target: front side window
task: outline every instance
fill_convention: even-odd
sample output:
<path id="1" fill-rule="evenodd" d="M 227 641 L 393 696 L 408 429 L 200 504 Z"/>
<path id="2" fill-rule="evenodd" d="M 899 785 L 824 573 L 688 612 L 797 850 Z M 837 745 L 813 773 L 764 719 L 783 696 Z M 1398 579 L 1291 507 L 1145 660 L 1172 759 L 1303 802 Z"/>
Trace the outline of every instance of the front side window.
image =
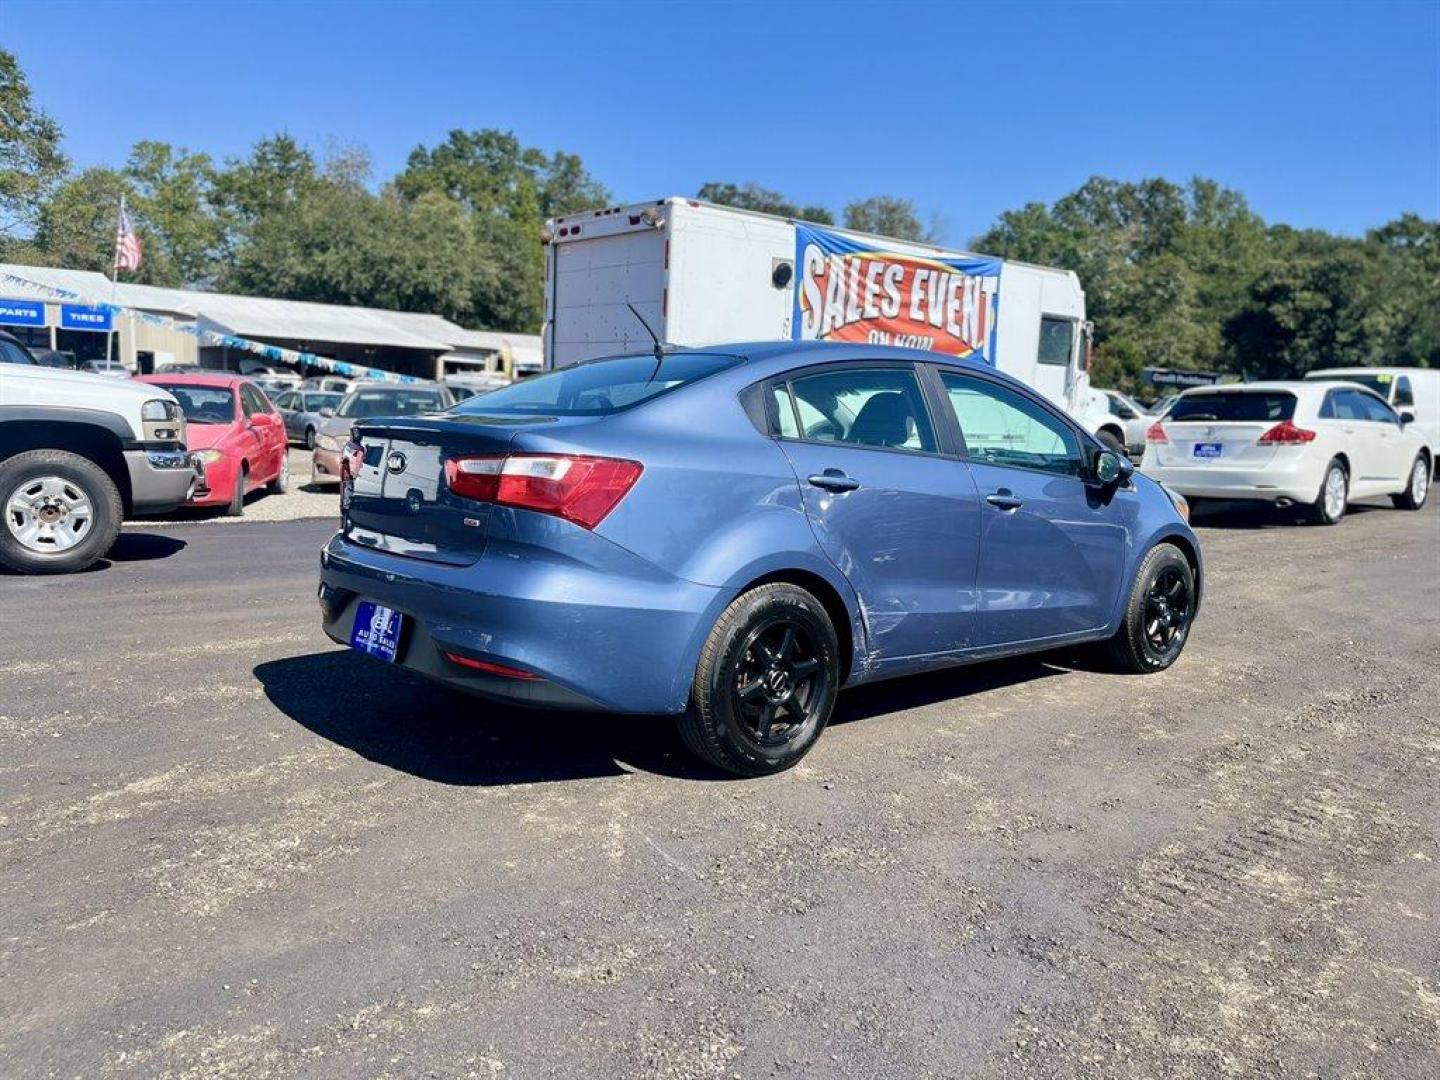
<path id="1" fill-rule="evenodd" d="M 802 438 L 813 441 L 838 443 L 871 448 L 933 453 L 937 445 L 919 381 L 912 368 L 843 368 L 799 377 L 791 382 Z"/>
<path id="2" fill-rule="evenodd" d="M 1397 381 L 1394 398 L 1394 405 L 1398 408 L 1413 407 L 1415 401 L 1409 378 L 1401 376 Z"/>
<path id="3" fill-rule="evenodd" d="M 1073 320 L 1063 318 L 1046 316 L 1041 318 L 1038 357 L 1039 364 L 1064 367 L 1069 365 L 1073 351 L 1075 324 Z"/>
<path id="4" fill-rule="evenodd" d="M 1398 415 L 1383 401 L 1379 398 L 1369 394 L 1360 393 L 1356 395 L 1360 400 L 1359 404 L 1363 414 L 1363 418 L 1371 422 L 1386 423 L 1398 426 L 1399 420 Z"/>
<path id="5" fill-rule="evenodd" d="M 1084 469 L 1079 439 L 1070 427 L 1046 409 L 1023 395 L 987 381 L 951 372 L 943 372 L 942 379 L 948 399 L 954 409 L 970 458 L 990 464 L 1025 468 L 1079 477 Z"/>

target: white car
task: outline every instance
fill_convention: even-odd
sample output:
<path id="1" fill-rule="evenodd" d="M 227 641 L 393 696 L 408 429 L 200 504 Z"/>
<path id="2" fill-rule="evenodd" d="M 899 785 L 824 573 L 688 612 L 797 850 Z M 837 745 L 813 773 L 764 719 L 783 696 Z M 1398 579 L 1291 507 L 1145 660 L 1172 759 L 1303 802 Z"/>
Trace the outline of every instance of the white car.
<path id="1" fill-rule="evenodd" d="M 1342 518 L 1350 499 L 1390 495 L 1398 508 L 1420 509 L 1428 493 L 1434 451 L 1414 425 L 1366 387 L 1349 382 L 1309 380 L 1195 388 L 1180 394 L 1165 416 L 1150 426 L 1140 470 L 1191 500 L 1210 498 L 1269 501 L 1279 506 L 1303 506 L 1317 523 L 1334 524 Z"/>
<path id="2" fill-rule="evenodd" d="M 1119 391 L 1108 389 L 1094 390 L 1105 397 L 1108 417 L 1095 433 L 1114 449 L 1138 455 L 1145 447 L 1146 433 L 1156 417 L 1130 396 Z"/>
<path id="3" fill-rule="evenodd" d="M 1432 449 L 1440 449 L 1440 369 L 1405 367 L 1358 367 L 1353 368 L 1317 369 L 1306 374 L 1305 379 L 1326 381 L 1341 380 L 1360 384 L 1372 390 L 1387 401 L 1402 416 L 1407 412 L 1413 414 L 1412 424 Z"/>
<path id="4" fill-rule="evenodd" d="M 118 379 L 129 379 L 133 373 L 121 363 L 115 361 L 97 360 L 92 360 L 84 363 L 81 370 L 90 373 Z"/>

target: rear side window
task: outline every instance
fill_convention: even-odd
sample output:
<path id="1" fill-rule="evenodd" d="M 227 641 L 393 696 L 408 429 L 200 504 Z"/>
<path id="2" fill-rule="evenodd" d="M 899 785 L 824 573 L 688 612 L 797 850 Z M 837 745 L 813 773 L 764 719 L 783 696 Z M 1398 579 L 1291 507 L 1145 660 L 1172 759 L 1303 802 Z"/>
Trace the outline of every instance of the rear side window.
<path id="1" fill-rule="evenodd" d="M 604 415 L 617 412 L 727 369 L 740 361 L 737 357 L 715 353 L 670 353 L 658 360 L 652 355 L 624 357 L 588 362 L 518 382 L 462 402 L 454 411 L 461 414 L 494 415 L 522 414 L 555 416 Z"/>
<path id="2" fill-rule="evenodd" d="M 1276 422 L 1293 418 L 1297 400 L 1292 393 L 1281 391 L 1240 391 L 1191 394 L 1183 395 L 1173 403 L 1166 420 L 1178 422 Z"/>
<path id="3" fill-rule="evenodd" d="M 848 367 L 796 378 L 791 385 L 803 439 L 811 441 L 840 443 L 863 447 L 933 453 L 936 449 L 936 440 L 916 374 L 909 368 L 864 369 Z"/>

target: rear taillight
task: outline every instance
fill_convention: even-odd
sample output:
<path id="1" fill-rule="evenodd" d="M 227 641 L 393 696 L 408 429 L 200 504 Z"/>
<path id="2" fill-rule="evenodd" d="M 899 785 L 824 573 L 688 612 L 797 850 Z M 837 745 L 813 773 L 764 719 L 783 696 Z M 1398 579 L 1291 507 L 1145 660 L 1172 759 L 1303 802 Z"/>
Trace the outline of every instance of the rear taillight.
<path id="1" fill-rule="evenodd" d="M 1297 445 L 1312 442 L 1316 437 L 1316 431 L 1300 428 L 1287 419 L 1277 424 L 1259 437 L 1257 445 Z"/>
<path id="2" fill-rule="evenodd" d="M 1146 434 L 1146 439 L 1147 443 L 1167 444 L 1169 440 L 1161 422 L 1157 421 L 1148 428 Z"/>
<path id="3" fill-rule="evenodd" d="M 591 530 L 611 512 L 640 477 L 644 467 L 635 461 L 578 455 L 513 454 L 506 456 L 468 456 L 447 459 L 444 467 L 449 491 L 460 497 L 557 515 Z"/>

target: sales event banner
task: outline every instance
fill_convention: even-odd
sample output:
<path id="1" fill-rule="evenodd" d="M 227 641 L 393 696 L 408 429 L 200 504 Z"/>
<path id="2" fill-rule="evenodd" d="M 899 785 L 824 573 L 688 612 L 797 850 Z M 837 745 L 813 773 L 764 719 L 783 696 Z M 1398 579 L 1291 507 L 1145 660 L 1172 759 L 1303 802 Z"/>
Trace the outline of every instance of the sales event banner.
<path id="1" fill-rule="evenodd" d="M 904 254 L 867 245 L 841 234 L 797 223 L 795 310 L 791 325 L 794 340 L 823 340 L 903 346 L 976 359 L 993 365 L 1001 260 L 983 257 Z"/>

